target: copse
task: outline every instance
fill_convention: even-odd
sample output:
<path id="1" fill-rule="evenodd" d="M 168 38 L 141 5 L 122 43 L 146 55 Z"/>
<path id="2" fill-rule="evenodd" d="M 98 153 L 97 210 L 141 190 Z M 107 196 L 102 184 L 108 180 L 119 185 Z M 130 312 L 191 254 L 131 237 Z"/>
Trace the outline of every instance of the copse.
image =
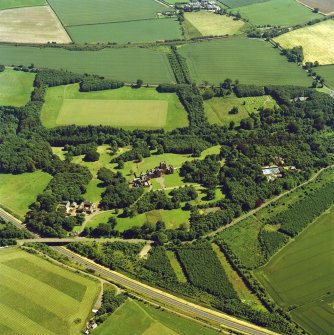
<path id="1" fill-rule="evenodd" d="M 100 77 L 92 76 L 87 76 L 83 78 L 83 79 L 80 83 L 80 91 L 82 92 L 86 92 L 104 90 L 115 89 L 120 88 L 124 86 L 124 82 L 108 79 L 101 79 Z"/>

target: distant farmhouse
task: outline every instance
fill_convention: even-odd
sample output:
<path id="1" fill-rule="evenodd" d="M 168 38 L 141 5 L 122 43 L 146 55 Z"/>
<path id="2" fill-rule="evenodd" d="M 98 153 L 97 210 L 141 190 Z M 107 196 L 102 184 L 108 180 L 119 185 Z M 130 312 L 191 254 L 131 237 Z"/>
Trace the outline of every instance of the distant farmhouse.
<path id="1" fill-rule="evenodd" d="M 284 159 L 280 157 L 277 157 L 275 160 L 276 165 L 274 165 L 262 167 L 262 171 L 265 176 L 266 176 L 268 181 L 272 181 L 276 179 L 277 178 L 281 178 L 283 177 L 282 172 L 284 170 L 291 170 L 295 171 L 297 170 L 295 166 L 284 166 L 285 164 Z"/>
<path id="2" fill-rule="evenodd" d="M 219 5 L 216 4 L 216 1 L 212 1 L 200 0 L 196 2 L 191 2 L 183 6 L 184 11 L 195 11 L 204 10 L 213 11 L 217 11 L 221 9 Z"/>

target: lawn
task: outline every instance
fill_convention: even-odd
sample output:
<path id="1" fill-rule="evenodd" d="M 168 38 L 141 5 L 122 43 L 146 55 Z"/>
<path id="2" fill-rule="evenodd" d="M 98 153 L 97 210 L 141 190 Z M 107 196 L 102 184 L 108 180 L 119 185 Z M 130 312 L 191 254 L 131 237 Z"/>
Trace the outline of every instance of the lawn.
<path id="1" fill-rule="evenodd" d="M 312 8 L 319 8 L 321 12 L 326 14 L 327 15 L 328 15 L 334 12 L 334 0 L 298 0 L 302 3 Z"/>
<path id="2" fill-rule="evenodd" d="M 46 6 L 38 6 L 36 7 L 28 7 L 12 9 L 10 10 L 0 11 L 0 42 L 25 43 L 46 43 L 50 42 L 63 43 L 70 43 L 71 41 L 67 33 L 50 7 Z"/>
<path id="3" fill-rule="evenodd" d="M 292 315 L 305 327 L 307 331 L 314 335 L 319 334 L 328 335 L 332 334 L 334 323 L 334 309 L 329 305 L 334 303 L 334 269 L 333 265 L 334 253 L 334 247 L 333 243 L 334 233 L 334 228 L 333 224 L 334 216 L 334 208 L 326 212 L 304 231 L 291 243 L 284 248 L 270 260 L 268 264 L 256 271 L 257 276 L 265 286 L 274 299 L 283 307 L 293 306 L 293 310 Z"/>
<path id="4" fill-rule="evenodd" d="M 128 87 L 112 90 L 89 92 L 79 92 L 79 88 L 77 84 L 71 85 L 49 88 L 46 95 L 46 102 L 42 109 L 41 118 L 43 125 L 49 128 L 61 125 L 73 124 L 84 125 L 108 125 L 130 129 L 152 129 L 163 128 L 167 130 L 171 130 L 180 127 L 186 127 L 188 124 L 187 114 L 175 93 L 159 93 L 153 88 L 147 88 L 135 89 Z"/>
<path id="5" fill-rule="evenodd" d="M 234 121 L 236 125 L 239 125 L 241 120 L 248 117 L 250 113 L 258 112 L 259 108 L 268 108 L 272 109 L 276 106 L 278 106 L 275 100 L 270 96 L 251 97 L 239 98 L 232 96 L 231 97 L 221 98 L 213 98 L 209 100 L 204 101 L 205 111 L 209 121 L 212 124 L 225 125 L 229 125 L 231 121 Z M 237 107 L 239 111 L 237 114 L 229 114 L 233 107 Z"/>
<path id="6" fill-rule="evenodd" d="M 26 104 L 30 100 L 30 96 L 33 89 L 33 83 L 35 74 L 19 71 L 15 71 L 10 69 L 6 69 L 5 71 L 0 73 L 0 88 L 1 86 L 0 95 L 0 105 L 22 106 Z"/>
<path id="7" fill-rule="evenodd" d="M 41 48 L 33 47 L 6 45 L 0 45 L 0 64 L 9 65 L 29 65 L 32 63 L 39 68 L 63 69 L 78 73 L 84 73 L 95 74 L 109 78 L 117 79 L 129 82 L 135 82 L 138 78 L 142 79 L 145 83 L 166 83 L 174 81 L 174 76 L 165 54 L 156 50 L 140 48 L 108 48 L 97 51 L 71 51 L 60 48 L 53 48 L 45 47 Z"/>
<path id="8" fill-rule="evenodd" d="M 316 67 L 315 72 L 325 79 L 325 83 L 329 88 L 334 89 L 334 65 L 328 65 L 324 66 Z"/>
<path id="9" fill-rule="evenodd" d="M 231 17 L 226 16 L 213 13 L 211 12 L 199 11 L 197 12 L 191 12 L 185 13 L 185 20 L 187 21 L 199 31 L 202 36 L 212 36 L 233 35 L 239 33 L 241 28 L 245 25 L 244 21 L 240 20 L 235 20 Z"/>
<path id="10" fill-rule="evenodd" d="M 296 46 L 302 46 L 304 53 L 304 62 L 313 62 L 318 61 L 320 65 L 334 64 L 334 21 L 330 20 L 327 20 L 314 25 L 295 30 L 275 38 L 274 40 L 286 49 L 290 49 Z"/>
<path id="11" fill-rule="evenodd" d="M 233 37 L 228 39 L 188 44 L 183 46 L 178 49 L 181 54 L 186 58 L 192 78 L 199 83 L 206 81 L 213 84 L 218 84 L 229 78 L 233 80 L 237 79 L 243 84 L 267 85 L 271 84 L 276 85 L 286 85 L 309 86 L 311 81 L 303 70 L 294 63 L 289 63 L 271 44 L 261 40 L 249 39 L 242 37 Z"/>
<path id="12" fill-rule="evenodd" d="M 107 335 L 111 334 L 116 335 L 154 335 L 158 334 L 163 335 L 211 335 L 218 334 L 217 332 L 203 326 L 203 325 L 189 319 L 181 317 L 175 314 L 152 307 L 141 302 L 131 300 L 127 300 L 126 303 L 113 313 L 105 322 L 92 332 L 92 335 Z"/>
<path id="13" fill-rule="evenodd" d="M 24 7 L 28 7 L 44 5 L 46 4 L 46 0 L 2 0 L 0 3 L 0 10 L 13 8 Z"/>
<path id="14" fill-rule="evenodd" d="M 124 0 L 120 1 L 116 0 L 93 0 L 95 1 L 87 0 L 48 0 L 49 4 L 55 11 L 62 22 L 66 26 L 70 26 L 90 24 L 103 23 L 149 19 L 157 17 L 157 13 L 168 10 L 168 7 L 154 0 L 141 0 L 137 1 L 129 0 Z"/>
<path id="15" fill-rule="evenodd" d="M 302 24 L 314 19 L 323 17 L 322 15 L 315 13 L 301 4 L 294 0 L 271 0 L 267 1 L 253 4 L 236 8 L 233 8 L 233 12 L 235 13 L 239 12 L 243 18 L 248 19 L 252 24 L 256 25 L 287 26 L 291 26 L 299 24 Z"/>
<path id="16" fill-rule="evenodd" d="M 15 248 L 0 250 L 0 262 L 1 266 L 0 279 L 0 323 L 1 335 L 56 335 L 77 335 L 81 330 L 93 306 L 99 290 L 99 286 L 97 282 L 55 265 L 34 255 Z"/>
<path id="17" fill-rule="evenodd" d="M 116 43 L 125 43 L 132 42 L 136 43 L 141 42 L 151 42 L 165 40 L 182 39 L 182 34 L 181 27 L 179 23 L 176 19 L 168 18 L 166 19 L 155 19 L 135 21 L 120 22 L 104 24 L 84 25 L 69 27 L 67 29 L 72 39 L 77 43 L 83 43 L 87 42 L 92 43 L 109 43 L 107 42 Z"/>
<path id="18" fill-rule="evenodd" d="M 1 205 L 18 215 L 22 217 L 26 214 L 30 205 L 35 201 L 38 194 L 42 193 L 51 179 L 51 177 L 49 174 L 39 171 L 31 173 L 25 173 L 16 175 L 8 174 L 0 174 L 0 205 Z"/>

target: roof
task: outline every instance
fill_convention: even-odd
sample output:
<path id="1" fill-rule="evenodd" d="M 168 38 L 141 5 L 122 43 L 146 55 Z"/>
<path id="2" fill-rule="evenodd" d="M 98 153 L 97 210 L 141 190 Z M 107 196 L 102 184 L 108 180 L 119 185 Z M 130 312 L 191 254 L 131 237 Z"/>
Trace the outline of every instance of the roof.
<path id="1" fill-rule="evenodd" d="M 264 175 L 279 174 L 280 172 L 279 168 L 275 167 L 270 167 L 266 168 L 263 168 L 262 170 Z"/>

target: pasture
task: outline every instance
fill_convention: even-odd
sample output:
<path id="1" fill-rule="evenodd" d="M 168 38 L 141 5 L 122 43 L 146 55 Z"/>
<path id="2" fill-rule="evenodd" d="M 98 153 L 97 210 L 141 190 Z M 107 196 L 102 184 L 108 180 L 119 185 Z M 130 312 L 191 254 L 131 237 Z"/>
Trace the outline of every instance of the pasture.
<path id="1" fill-rule="evenodd" d="M 124 0 L 120 1 L 116 0 L 97 0 L 93 1 L 89 0 L 49 0 L 48 2 L 62 22 L 64 26 L 70 26 L 90 24 L 106 23 L 137 20 L 156 18 L 158 12 L 169 10 L 168 7 L 154 0 L 139 0 L 141 1 Z"/>
<path id="2" fill-rule="evenodd" d="M 257 112 L 261 108 L 267 108 L 272 109 L 276 106 L 278 106 L 276 102 L 272 97 L 268 96 L 252 97 L 238 98 L 234 96 L 223 98 L 214 98 L 204 101 L 205 111 L 208 118 L 209 122 L 213 124 L 224 125 L 229 125 L 231 121 L 235 122 L 235 125 L 239 125 L 241 120 L 248 117 L 250 113 Z M 229 114 L 233 107 L 237 107 L 239 112 L 236 114 Z"/>
<path id="3" fill-rule="evenodd" d="M 4 10 L 0 12 L 0 42 L 25 43 L 46 43 L 50 42 L 63 43 L 70 43 L 71 41 L 67 33 L 52 10 L 49 6 L 39 6 L 35 7 L 28 7 Z"/>
<path id="4" fill-rule="evenodd" d="M 22 217 L 26 214 L 30 205 L 35 202 L 38 194 L 42 193 L 51 179 L 51 175 L 40 171 L 36 171 L 32 173 L 25 173 L 17 175 L 7 174 L 0 174 L 0 205 L 1 205 L 18 215 Z"/>
<path id="5" fill-rule="evenodd" d="M 332 14 L 334 11 L 334 0 L 300 0 L 298 1 L 309 7 L 314 8 L 319 8 L 319 10 L 323 13 L 327 15 Z"/>
<path id="6" fill-rule="evenodd" d="M 199 11 L 197 12 L 187 12 L 184 14 L 185 20 L 198 30 L 202 36 L 215 36 L 232 35 L 240 33 L 240 29 L 246 24 L 241 20 L 235 20 L 231 17 L 223 15 L 219 15 L 211 12 Z M 188 25 L 185 25 L 186 28 Z"/>
<path id="7" fill-rule="evenodd" d="M 233 8 L 238 7 L 245 6 L 257 3 L 260 3 L 265 2 L 270 0 L 220 0 L 218 1 L 231 8 Z"/>
<path id="8" fill-rule="evenodd" d="M 0 64 L 9 65 L 25 65 L 29 66 L 32 63 L 39 68 L 63 69 L 77 73 L 84 73 L 95 74 L 106 77 L 131 82 L 135 82 L 138 78 L 142 79 L 145 83 L 166 83 L 175 81 L 173 73 L 165 54 L 156 50 L 139 48 L 108 48 L 97 51 L 71 51 L 59 48 L 40 48 L 21 46 L 0 45 Z"/>
<path id="9" fill-rule="evenodd" d="M 325 85 L 332 89 L 334 89 L 334 65 L 329 65 L 325 66 L 321 66 L 315 69 L 316 73 L 318 74 L 325 79 Z"/>
<path id="10" fill-rule="evenodd" d="M 285 247 L 277 254 L 262 268 L 256 271 L 257 277 L 265 286 L 273 298 L 283 307 L 293 306 L 292 315 L 309 332 L 314 335 L 318 334 L 331 335 L 334 325 L 334 310 L 331 305 L 334 301 L 334 284 L 333 280 L 334 272 L 333 262 L 334 254 L 334 247 L 333 243 L 334 231 L 333 221 L 334 217 L 334 208 L 327 211 L 305 230 L 292 242 Z"/>
<path id="11" fill-rule="evenodd" d="M 0 281 L 0 327 L 2 335 L 22 334 L 33 335 L 77 335 L 83 327 L 98 294 L 99 286 L 97 282 L 60 267 L 31 254 L 15 248 L 0 250 L 0 262 L 1 266 Z"/>
<path id="12" fill-rule="evenodd" d="M 19 71 L 15 71 L 11 69 L 6 69 L 5 71 L 0 73 L 0 88 L 1 86 L 0 95 L 0 105 L 21 106 L 25 105 L 30 99 L 31 92 L 33 91 L 33 83 L 35 74 Z"/>
<path id="13" fill-rule="evenodd" d="M 145 88 L 135 89 L 127 87 L 111 90 L 88 92 L 79 92 L 79 85 L 68 85 L 49 88 L 46 95 L 46 102 L 42 108 L 41 117 L 42 123 L 47 127 L 54 127 L 60 125 L 76 124 L 79 125 L 108 125 L 130 129 L 150 129 L 163 128 L 168 130 L 188 126 L 187 114 L 184 108 L 178 99 L 177 95 L 173 93 L 159 93 L 153 88 Z"/>
<path id="14" fill-rule="evenodd" d="M 294 0 L 272 0 L 253 4 L 236 8 L 233 8 L 233 12 L 235 13 L 239 12 L 243 18 L 248 19 L 252 24 L 256 25 L 287 26 L 291 26 L 305 23 L 311 20 L 322 17 L 322 15 L 313 12 L 301 4 Z"/>
<path id="15" fill-rule="evenodd" d="M 35 6 L 46 5 L 46 0 L 2 0 L 0 3 L 0 10 L 13 8 L 24 7 L 31 7 Z"/>
<path id="16" fill-rule="evenodd" d="M 83 25 L 68 27 L 67 30 L 73 40 L 77 43 L 126 43 L 131 42 L 135 43 L 144 42 L 151 42 L 165 40 L 182 39 L 182 33 L 180 25 L 176 19 L 170 18 L 165 19 L 155 19 L 135 21 L 119 22 L 103 24 L 87 25 Z"/>
<path id="17" fill-rule="evenodd" d="M 308 86 L 312 83 L 305 72 L 294 63 L 289 63 L 284 56 L 280 55 L 278 50 L 274 48 L 271 44 L 260 40 L 250 39 L 242 37 L 235 37 L 222 40 L 218 40 L 188 44 L 183 46 L 178 49 L 181 55 L 186 57 L 191 76 L 198 83 L 205 81 L 214 84 L 218 84 L 229 78 L 233 80 L 237 79 L 243 84 L 267 85 L 271 84 L 276 85 L 285 85 Z"/>
<path id="18" fill-rule="evenodd" d="M 330 20 L 327 20 L 311 26 L 307 26 L 276 37 L 274 40 L 286 49 L 290 49 L 296 46 L 302 46 L 304 53 L 304 62 L 313 62 L 318 61 L 320 65 L 334 64 L 334 21 Z"/>

